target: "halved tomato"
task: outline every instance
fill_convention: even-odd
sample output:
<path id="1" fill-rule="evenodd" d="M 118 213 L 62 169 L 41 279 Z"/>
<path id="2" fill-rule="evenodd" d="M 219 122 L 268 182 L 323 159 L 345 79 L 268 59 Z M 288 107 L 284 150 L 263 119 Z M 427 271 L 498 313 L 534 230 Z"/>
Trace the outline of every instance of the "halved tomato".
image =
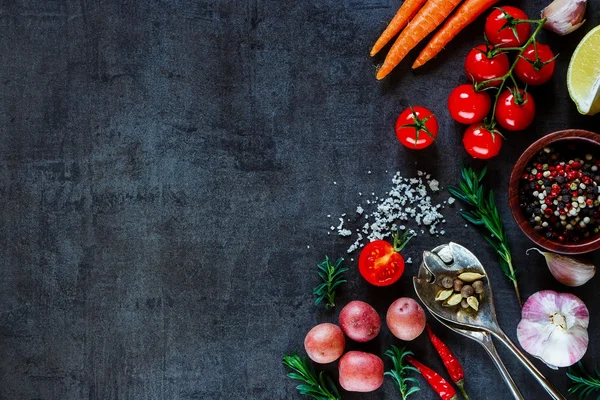
<path id="1" fill-rule="evenodd" d="M 405 262 L 400 252 L 412 236 L 408 236 L 408 233 L 403 234 L 401 238 L 397 233 L 394 236 L 394 245 L 384 240 L 376 240 L 366 245 L 359 256 L 358 264 L 360 274 L 370 283 L 376 286 L 387 286 L 396 282 L 402 275 L 404 271 Z"/>

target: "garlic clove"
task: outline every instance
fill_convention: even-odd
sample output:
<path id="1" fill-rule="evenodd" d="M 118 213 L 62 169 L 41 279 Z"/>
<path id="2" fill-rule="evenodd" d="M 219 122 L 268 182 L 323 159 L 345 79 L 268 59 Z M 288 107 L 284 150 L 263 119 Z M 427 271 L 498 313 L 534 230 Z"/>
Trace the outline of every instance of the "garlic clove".
<path id="1" fill-rule="evenodd" d="M 565 35 L 570 33 L 579 28 L 585 21 L 583 18 L 586 10 L 587 0 L 555 0 L 541 12 L 541 18 L 548 18 L 544 26 L 547 29 L 555 32 L 560 35 Z"/>
<path id="2" fill-rule="evenodd" d="M 529 254 L 529 250 L 534 250 L 541 254 L 545 257 L 549 270 L 556 279 L 563 284 L 570 287 L 577 287 L 582 285 L 589 281 L 596 273 L 596 267 L 592 264 L 580 261 L 574 258 L 552 253 L 540 251 L 538 248 L 532 248 L 527 250 L 526 254 Z"/>
<path id="3" fill-rule="evenodd" d="M 545 290 L 534 294 L 524 304 L 522 312 L 522 319 L 517 326 L 517 335 L 519 342 L 525 351 L 545 362 L 550 368 L 566 367 L 574 364 L 580 360 L 586 352 L 589 342 L 587 330 L 589 323 L 589 311 L 583 302 L 577 297 L 571 294 L 554 292 L 549 290 Z"/>

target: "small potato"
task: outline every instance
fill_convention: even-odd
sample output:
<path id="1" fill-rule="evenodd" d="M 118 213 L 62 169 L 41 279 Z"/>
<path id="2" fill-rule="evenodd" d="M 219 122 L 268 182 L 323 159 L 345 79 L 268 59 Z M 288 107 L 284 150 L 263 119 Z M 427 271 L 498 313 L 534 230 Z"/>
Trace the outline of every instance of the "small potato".
<path id="1" fill-rule="evenodd" d="M 353 392 L 370 392 L 379 388 L 382 384 L 384 380 L 384 363 L 377 355 L 359 351 L 349 351 L 340 358 L 338 367 L 339 371 L 339 380 L 340 384 L 345 390 Z"/>
<path id="2" fill-rule="evenodd" d="M 360 301 L 352 301 L 345 306 L 340 313 L 339 320 L 341 328 L 346 335 L 351 339 L 358 342 L 367 342 L 373 339 L 379 334 L 381 325 L 381 320 L 375 309 L 367 303 Z"/>
<path id="3" fill-rule="evenodd" d="M 343 354 L 345 346 L 345 338 L 343 332 L 337 325 L 329 323 L 322 323 L 312 328 L 307 334 L 304 341 L 305 349 L 310 359 L 317 363 L 324 364 L 332 362 L 336 360 Z"/>
<path id="4" fill-rule="evenodd" d="M 409 341 L 413 340 L 421 334 L 425 328 L 426 324 L 426 320 L 425 313 L 421 306 L 412 298 L 399 298 L 391 304 L 387 311 L 386 320 L 388 327 L 393 335 L 402 340 Z"/>

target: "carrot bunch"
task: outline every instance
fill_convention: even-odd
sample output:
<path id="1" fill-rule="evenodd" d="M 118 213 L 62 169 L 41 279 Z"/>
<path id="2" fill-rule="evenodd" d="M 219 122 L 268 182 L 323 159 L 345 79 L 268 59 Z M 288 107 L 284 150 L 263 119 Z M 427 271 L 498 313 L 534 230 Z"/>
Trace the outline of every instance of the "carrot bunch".
<path id="1" fill-rule="evenodd" d="M 440 25 L 441 25 L 462 0 L 405 0 L 393 19 L 373 47 L 370 54 L 374 57 L 395 35 L 400 34 L 388 53 L 382 66 L 377 73 L 377 79 L 382 79 L 386 76 L 405 58 L 407 54 Z M 423 65 L 437 55 L 461 30 L 472 22 L 480 15 L 499 0 L 463 0 L 465 1 L 434 36 L 420 54 L 411 68 L 415 69 Z"/>

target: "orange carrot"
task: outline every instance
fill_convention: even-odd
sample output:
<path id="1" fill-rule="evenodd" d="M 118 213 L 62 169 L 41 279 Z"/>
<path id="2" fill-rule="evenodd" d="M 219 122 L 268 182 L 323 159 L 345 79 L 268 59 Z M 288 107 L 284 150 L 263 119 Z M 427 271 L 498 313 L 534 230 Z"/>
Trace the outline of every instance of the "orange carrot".
<path id="1" fill-rule="evenodd" d="M 454 10 L 461 0 L 429 0 L 410 22 L 397 39 L 386 57 L 383 65 L 379 70 L 377 74 L 377 79 L 382 79 L 389 74 L 394 67 L 398 65 L 407 54 L 411 50 L 430 33 L 443 22 L 446 17 Z"/>
<path id="2" fill-rule="evenodd" d="M 445 23 L 441 29 L 436 33 L 419 55 L 417 59 L 412 66 L 413 69 L 420 67 L 437 55 L 458 33 L 493 5 L 500 0 L 466 0 L 457 10 Z"/>
<path id="3" fill-rule="evenodd" d="M 371 50 L 370 55 L 373 56 L 379 52 L 393 37 L 399 33 L 419 10 L 427 0 L 405 0 L 404 2 L 392 20 L 384 31 Z"/>

